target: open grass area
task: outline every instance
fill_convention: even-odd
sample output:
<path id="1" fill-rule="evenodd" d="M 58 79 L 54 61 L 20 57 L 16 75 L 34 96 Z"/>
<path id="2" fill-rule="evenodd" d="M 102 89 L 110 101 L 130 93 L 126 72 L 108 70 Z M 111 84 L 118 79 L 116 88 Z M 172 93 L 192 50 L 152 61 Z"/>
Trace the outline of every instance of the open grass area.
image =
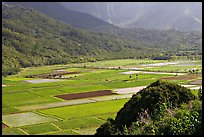
<path id="1" fill-rule="evenodd" d="M 2 135 L 25 135 L 24 131 L 23 133 L 19 128 L 5 128 L 3 129 L 2 130 Z"/>
<path id="2" fill-rule="evenodd" d="M 82 135 L 94 135 L 95 134 L 97 129 L 100 125 L 93 127 L 82 128 L 78 129 L 75 130 L 75 131 Z"/>
<path id="3" fill-rule="evenodd" d="M 113 60 L 103 61 L 91 62 L 85 63 L 73 64 L 70 66 L 77 67 L 84 67 L 84 65 L 87 67 L 115 67 L 130 66 L 128 67 L 144 64 L 156 63 L 163 62 L 168 62 L 165 60 L 156 60 L 140 59 L 124 59 L 122 60 Z"/>
<path id="4" fill-rule="evenodd" d="M 62 130 L 64 131 L 50 132 L 49 132 L 45 134 L 40 134 L 43 135 L 79 135 L 81 134 L 77 132 L 72 130 Z"/>
<path id="5" fill-rule="evenodd" d="M 60 130 L 54 126 L 50 123 L 46 123 L 44 124 L 39 124 L 27 126 L 21 127 L 20 128 L 29 134 L 33 134 L 32 135 L 44 133 L 58 131 Z"/>
<path id="6" fill-rule="evenodd" d="M 62 121 L 57 121 L 52 123 L 54 124 L 60 128 L 61 129 L 65 130 L 69 129 L 82 128 L 90 126 L 93 126 L 102 124 L 106 121 L 97 118 L 95 117 L 87 117 L 89 118 L 75 119 L 68 120 Z"/>
<path id="7" fill-rule="evenodd" d="M 12 107 L 2 104 L 2 113 L 5 114 L 16 113 L 21 111 L 17 109 L 13 107 Z"/>
<path id="8" fill-rule="evenodd" d="M 47 109 L 43 110 L 38 110 L 38 112 L 40 112 L 44 114 L 53 116 L 62 118 L 63 119 L 71 119 L 84 118 L 90 116 L 95 116 L 97 115 L 109 113 L 116 112 L 129 100 L 127 99 L 122 99 L 120 100 L 115 100 L 111 101 L 101 102 L 86 104 L 71 106 L 56 108 Z"/>
<path id="9" fill-rule="evenodd" d="M 55 98 L 52 98 L 48 96 L 41 96 L 27 92 L 22 92 L 24 93 L 16 93 L 3 95 L 2 102 L 2 103 L 7 105 L 10 106 L 21 106 L 35 104 L 39 104 L 53 102 L 59 101 Z"/>

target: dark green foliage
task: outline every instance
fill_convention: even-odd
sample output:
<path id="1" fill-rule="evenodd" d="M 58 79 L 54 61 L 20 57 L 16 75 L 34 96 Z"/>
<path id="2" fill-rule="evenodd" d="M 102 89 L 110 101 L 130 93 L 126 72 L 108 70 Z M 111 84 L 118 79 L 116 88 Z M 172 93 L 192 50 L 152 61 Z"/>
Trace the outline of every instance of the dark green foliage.
<path id="1" fill-rule="evenodd" d="M 153 119 L 159 119 L 159 117 L 163 117 L 163 113 L 162 112 L 167 108 L 173 108 L 178 107 L 181 103 L 186 102 L 195 98 L 195 97 L 191 92 L 190 90 L 184 87 L 170 83 L 161 81 L 156 81 L 150 85 L 146 88 L 142 90 L 132 97 L 117 114 L 116 119 L 118 125 L 127 125 L 128 128 L 132 123 L 132 122 L 140 120 L 140 113 L 148 112 L 146 113 Z"/>
<path id="2" fill-rule="evenodd" d="M 44 14 L 49 16 L 57 20 L 59 20 L 76 27 L 85 28 L 91 29 L 100 27 L 109 26 L 111 27 L 114 26 L 104 21 L 89 14 L 86 14 L 84 13 L 71 10 L 68 9 L 63 6 L 58 2 L 9 2 L 6 4 L 17 5 L 22 5 L 25 7 L 37 9 Z M 52 10 L 55 9 L 57 10 Z"/>
<path id="3" fill-rule="evenodd" d="M 196 97 L 192 94 L 190 90 L 186 88 L 176 84 L 171 83 L 158 80 L 136 94 L 132 96 L 132 97 L 117 114 L 114 122 L 109 123 L 108 127 L 112 127 L 111 131 L 118 131 L 117 133 L 121 134 L 136 135 L 188 135 L 201 134 L 201 123 L 202 119 L 201 118 L 202 114 L 201 101 L 196 100 Z M 107 128 L 104 124 L 100 131 L 100 134 L 103 134 L 102 130 Z M 114 132 L 106 132 L 106 135 L 110 135 Z M 112 128 L 117 128 L 113 130 Z"/>
<path id="4" fill-rule="evenodd" d="M 202 89 L 200 87 L 198 91 L 198 96 L 201 101 L 202 99 Z"/>
<path id="5" fill-rule="evenodd" d="M 157 56 L 159 57 L 154 57 L 153 60 L 171 60 L 172 59 L 171 56 Z"/>
<path id="6" fill-rule="evenodd" d="M 201 130 L 202 124 L 202 114 L 201 109 L 202 111 L 201 104 L 202 106 L 201 102 L 194 103 L 196 102 L 194 101 L 191 109 L 180 109 L 175 112 L 177 112 L 174 117 L 168 117 L 159 122 L 161 123 L 159 125 L 157 122 L 158 132 L 157 134 L 164 135 L 201 135 L 202 133 L 202 128 Z"/>
<path id="7" fill-rule="evenodd" d="M 119 131 L 116 127 L 115 129 L 114 120 L 110 118 L 106 121 L 108 122 L 106 122 L 98 128 L 96 134 L 94 135 L 114 135 L 119 134 Z"/>
<path id="8" fill-rule="evenodd" d="M 20 67 L 25 67 L 45 65 L 49 65 L 70 63 L 91 61 L 116 59 L 129 58 L 135 58 L 140 52 L 144 52 L 149 49 L 143 47 L 142 43 L 138 41 L 131 41 L 124 38 L 120 39 L 114 36 L 109 36 L 105 34 L 98 33 L 92 32 L 86 30 L 82 30 L 76 29 L 64 23 L 55 20 L 45 15 L 34 9 L 31 9 L 20 6 L 8 5 L 2 5 L 2 36 L 3 62 L 2 64 L 3 66 L 4 75 L 7 70 L 4 69 L 8 68 L 12 68 L 14 64 Z M 125 54 L 130 51 L 130 54 Z M 147 55 L 151 57 L 153 55 Z"/>
<path id="9" fill-rule="evenodd" d="M 5 65 L 3 69 L 2 67 L 2 76 L 12 75 L 16 74 L 21 70 L 20 67 L 13 67 L 5 68 Z"/>

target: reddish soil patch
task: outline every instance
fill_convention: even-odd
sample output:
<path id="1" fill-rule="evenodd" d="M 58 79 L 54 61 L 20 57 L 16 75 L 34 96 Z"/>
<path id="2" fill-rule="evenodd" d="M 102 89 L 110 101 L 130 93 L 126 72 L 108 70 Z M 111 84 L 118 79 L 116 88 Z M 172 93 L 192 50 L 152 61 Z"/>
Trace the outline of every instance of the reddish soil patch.
<path id="1" fill-rule="evenodd" d="M 94 91 L 82 93 L 68 94 L 58 95 L 54 96 L 56 97 L 67 100 L 78 99 L 86 98 L 91 97 L 102 96 L 109 95 L 113 94 L 111 90 L 100 90 L 98 91 Z"/>
<path id="2" fill-rule="evenodd" d="M 8 126 L 3 123 L 2 124 L 2 129 L 8 127 Z"/>
<path id="3" fill-rule="evenodd" d="M 195 79 L 203 76 L 201 75 L 182 75 L 178 76 L 174 76 L 172 77 L 160 78 L 163 80 L 188 80 Z"/>

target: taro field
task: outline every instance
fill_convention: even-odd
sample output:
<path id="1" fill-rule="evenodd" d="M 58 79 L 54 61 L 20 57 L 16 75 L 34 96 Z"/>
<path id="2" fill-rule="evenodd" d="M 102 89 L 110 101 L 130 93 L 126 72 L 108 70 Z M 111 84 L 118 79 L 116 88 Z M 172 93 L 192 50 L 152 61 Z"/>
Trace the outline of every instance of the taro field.
<path id="1" fill-rule="evenodd" d="M 107 118 L 115 118 L 118 112 L 129 99 L 134 94 L 158 79 L 172 81 L 188 88 L 192 89 L 193 94 L 197 95 L 198 89 L 202 87 L 202 61 L 198 60 L 199 61 L 180 60 L 176 61 L 152 60 L 139 60 L 130 59 L 126 60 L 118 60 L 91 62 L 85 63 L 49 66 L 30 68 L 24 68 L 19 74 L 5 77 L 2 77 L 2 134 L 5 135 L 87 135 L 94 134 L 99 126 L 105 122 Z"/>

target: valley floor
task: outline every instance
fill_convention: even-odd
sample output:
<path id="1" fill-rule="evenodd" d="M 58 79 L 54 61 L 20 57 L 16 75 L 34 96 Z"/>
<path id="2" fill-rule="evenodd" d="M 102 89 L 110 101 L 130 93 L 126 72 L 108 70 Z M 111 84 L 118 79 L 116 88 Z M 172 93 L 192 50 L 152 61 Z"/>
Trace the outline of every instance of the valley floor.
<path id="1" fill-rule="evenodd" d="M 97 62 L 63 65 L 49 66 L 33 68 L 24 68 L 19 74 L 6 77 L 2 77 L 2 134 L 13 134 L 17 135 L 22 134 L 30 134 L 34 135 L 43 134 L 47 134 L 51 135 L 58 134 L 70 135 L 75 134 L 94 134 L 97 128 L 109 118 L 109 117 L 114 118 L 116 114 L 131 97 L 136 93 L 158 79 L 163 80 L 167 80 L 181 85 L 191 89 L 196 96 L 199 88 L 202 88 L 202 74 L 201 76 L 202 65 L 200 60 L 196 61 L 176 61 L 171 62 L 151 60 L 131 60 L 123 60 L 103 61 Z M 104 90 L 109 90 L 113 93 L 109 95 L 105 95 L 75 99 L 66 100 L 58 97 L 59 95 L 81 93 L 85 93 L 93 91 L 102 91 Z M 51 77 L 46 80 L 41 76 L 49 76 Z M 196 73 L 188 73 L 192 70 Z M 65 72 L 67 74 L 59 75 Z M 52 77 L 54 75 L 59 77 Z"/>

